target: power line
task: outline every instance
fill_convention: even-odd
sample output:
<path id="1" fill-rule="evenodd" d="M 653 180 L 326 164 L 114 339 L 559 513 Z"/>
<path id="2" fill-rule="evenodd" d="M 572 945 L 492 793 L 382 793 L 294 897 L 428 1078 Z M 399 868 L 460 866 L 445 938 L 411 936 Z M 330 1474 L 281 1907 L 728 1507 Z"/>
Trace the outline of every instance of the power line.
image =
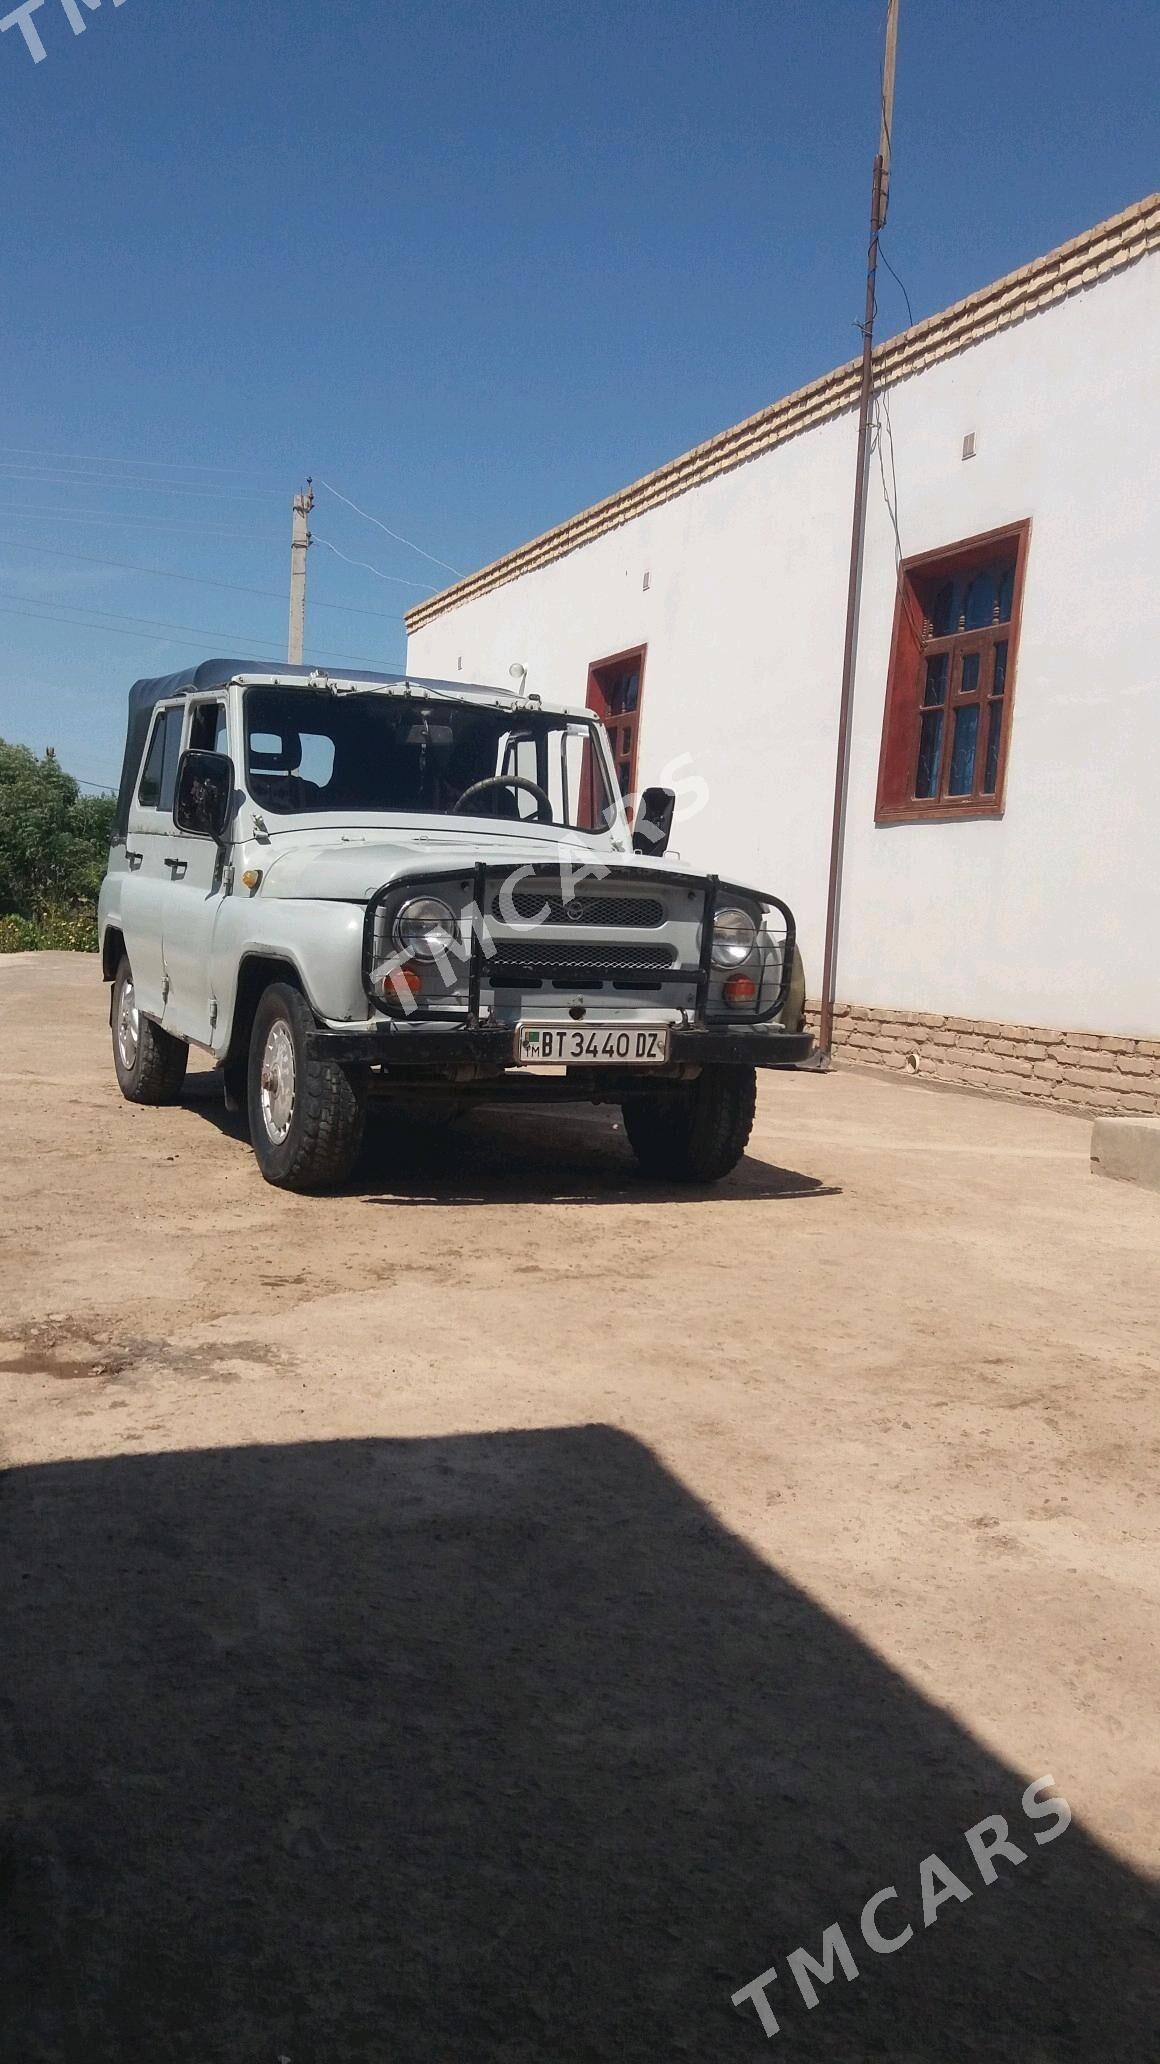
<path id="1" fill-rule="evenodd" d="M 119 525 L 145 525 L 150 528 L 194 533 L 203 537 L 253 540 L 253 529 L 228 529 L 156 518 L 143 515 L 120 515 L 98 510 L 77 512 L 59 509 L 10 505 L 0 509 L 0 514 L 11 515 L 52 522 L 78 522 Z"/>
<path id="2" fill-rule="evenodd" d="M 0 605 L 0 615 L 18 617 L 38 622 L 129 637 L 142 643 L 142 633 L 112 624 L 84 622 L 77 618 L 41 613 L 29 609 Z M 239 636 L 235 633 L 226 634 L 208 631 L 196 631 L 195 635 L 217 638 L 226 636 L 232 644 Z M 280 650 L 271 640 L 246 638 L 245 642 L 251 646 L 263 645 L 275 650 Z M 159 630 L 184 628 L 179 626 L 157 625 Z M 144 642 L 155 642 L 145 633 Z"/>
<path id="3" fill-rule="evenodd" d="M 8 547 L 92 564 L 110 569 L 125 570 L 144 575 L 178 581 L 281 602 L 283 598 L 277 591 L 260 589 L 170 570 L 153 568 L 130 562 L 109 559 L 86 553 L 46 547 L 36 543 L 0 537 L 0 547 Z M 312 599 L 311 608 L 323 608 L 342 613 L 355 613 L 380 621 L 394 623 L 400 620 L 396 615 L 343 604 L 320 602 Z M 406 582 L 411 586 L 421 586 L 425 584 Z"/>
<path id="4" fill-rule="evenodd" d="M 234 637 L 246 635 L 243 633 L 208 630 L 203 627 L 175 624 L 168 620 L 145 619 L 129 612 L 108 612 L 86 602 L 71 603 L 51 597 L 27 596 L 0 588 L 0 599 L 16 603 L 49 609 L 64 609 L 80 614 L 132 624 L 138 624 L 167 629 L 190 631 L 216 637 L 221 636 Z M 348 658 L 356 655 L 346 654 Z"/>
<path id="5" fill-rule="evenodd" d="M 174 632 L 206 639 L 222 640 L 234 645 L 267 646 L 280 653 L 281 646 L 268 638 L 253 637 L 249 633 L 147 619 L 84 608 L 84 616 L 112 620 L 84 621 L 79 613 L 69 616 L 23 607 L 13 607 L 6 591 L 0 590 L 4 602 L 0 606 L 0 614 L 60 625 L 66 627 L 108 632 L 115 635 L 139 637 L 141 632 Z M 329 651 L 327 659 L 341 659 L 375 666 L 380 663 L 378 656 Z M 121 628 L 128 625 L 139 626 L 141 630 Z M 26 598 L 18 597 L 14 600 L 23 602 Z"/>
<path id="6" fill-rule="evenodd" d="M 44 459 L 62 464 L 107 465 L 144 468 L 159 467 L 175 472 L 189 471 L 219 473 L 236 476 L 246 470 L 241 468 L 210 465 L 198 462 L 102 457 L 91 455 L 65 454 L 0 444 L 0 452 L 6 452 L 17 457 Z M 272 486 L 268 492 L 278 492 Z"/>
<path id="7" fill-rule="evenodd" d="M 116 784 L 106 781 L 98 781 L 92 778 L 77 776 L 61 764 L 61 771 L 80 788 L 95 790 L 106 795 L 115 796 L 117 792 Z M 66 696 L 70 691 L 46 684 L 38 684 L 38 694 Z"/>
<path id="8" fill-rule="evenodd" d="M 439 591 L 425 584 L 408 580 L 404 577 L 387 574 L 367 562 L 362 562 L 349 557 L 329 541 L 311 532 L 311 544 L 322 546 L 349 565 L 371 573 L 381 580 L 411 587 L 420 587 L 429 593 L 435 593 Z"/>
<path id="9" fill-rule="evenodd" d="M 118 492 L 134 490 L 150 494 L 202 499 L 241 498 L 273 499 L 278 490 L 230 486 L 198 487 L 185 482 L 172 483 L 161 480 L 122 478 L 92 471 L 74 470 L 27 469 L 0 462 L 0 475 L 18 484 L 70 485 L 97 483 Z"/>
<path id="10" fill-rule="evenodd" d="M 914 327 L 914 317 L 909 295 L 905 285 L 891 263 L 879 239 L 879 254 L 883 263 L 901 290 L 907 308 L 909 327 Z"/>
<path id="11" fill-rule="evenodd" d="M 50 624 L 129 637 L 141 642 L 143 633 L 113 624 L 85 622 L 80 619 L 36 612 L 32 610 L 4 605 L 0 605 L 0 615 L 18 617 Z M 216 638 L 225 638 L 232 642 L 241 642 L 240 634 L 211 631 L 196 627 L 159 624 L 155 628 L 162 631 L 185 630 L 194 635 Z M 246 637 L 244 643 L 253 646 L 263 645 L 277 651 L 281 649 L 270 640 Z M 146 631 L 144 642 L 154 642 Z"/>
<path id="12" fill-rule="evenodd" d="M 320 479 L 318 484 L 366 520 L 382 530 L 390 537 L 436 565 L 458 577 L 457 569 L 426 551 L 390 528 L 376 517 L 371 515 L 325 481 Z"/>
<path id="13" fill-rule="evenodd" d="M 893 534 L 896 566 L 896 593 L 916 642 L 921 646 L 924 641 L 924 624 L 916 612 L 910 589 L 901 572 L 903 553 L 898 510 L 898 489 L 891 417 L 887 391 L 878 390 L 873 399 L 873 422 L 872 449 L 876 451 L 884 499 Z M 889 454 L 891 485 L 887 483 L 884 459 L 884 445 Z"/>

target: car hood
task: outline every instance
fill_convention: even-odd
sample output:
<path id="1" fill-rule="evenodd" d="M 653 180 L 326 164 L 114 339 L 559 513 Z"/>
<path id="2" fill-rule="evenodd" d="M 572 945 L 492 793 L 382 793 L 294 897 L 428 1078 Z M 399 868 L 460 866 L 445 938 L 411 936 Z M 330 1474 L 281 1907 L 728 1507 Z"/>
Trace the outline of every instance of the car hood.
<path id="1" fill-rule="evenodd" d="M 364 902 L 399 875 L 461 867 L 467 874 L 479 861 L 492 867 L 520 868 L 567 863 L 578 873 L 585 867 L 630 867 L 644 874 L 666 873 L 664 862 L 583 841 L 563 845 L 557 836 L 537 836 L 528 832 L 480 836 L 478 829 L 469 834 L 446 832 L 403 834 L 396 838 L 353 831 L 343 834 L 275 834 L 263 868 L 262 896 Z"/>

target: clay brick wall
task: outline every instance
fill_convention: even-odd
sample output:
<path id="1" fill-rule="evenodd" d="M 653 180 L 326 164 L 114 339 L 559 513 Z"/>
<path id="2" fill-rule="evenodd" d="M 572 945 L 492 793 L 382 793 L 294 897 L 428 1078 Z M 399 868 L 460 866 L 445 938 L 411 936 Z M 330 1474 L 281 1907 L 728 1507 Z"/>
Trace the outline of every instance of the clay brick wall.
<path id="1" fill-rule="evenodd" d="M 921 1079 L 969 1086 L 1077 1112 L 1160 1115 L 1160 1038 L 1148 1039 L 1004 1023 L 842 1003 L 835 1010 L 834 1059 L 912 1073 Z M 807 1007 L 807 1024 L 817 1033 L 817 1005 Z"/>

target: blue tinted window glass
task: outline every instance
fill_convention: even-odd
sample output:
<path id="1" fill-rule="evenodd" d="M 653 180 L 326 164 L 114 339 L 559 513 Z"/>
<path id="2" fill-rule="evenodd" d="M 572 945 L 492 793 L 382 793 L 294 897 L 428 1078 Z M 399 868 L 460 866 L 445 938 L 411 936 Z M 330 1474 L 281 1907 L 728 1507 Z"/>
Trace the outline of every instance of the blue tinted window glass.
<path id="1" fill-rule="evenodd" d="M 991 703 L 989 709 L 989 723 L 984 777 L 982 785 L 983 793 L 993 795 L 996 789 L 1003 718 L 1004 704 L 1000 699 Z"/>
<path id="2" fill-rule="evenodd" d="M 1007 640 L 997 642 L 994 649 L 995 653 L 992 693 L 997 696 L 1001 696 L 1005 690 L 1005 680 L 1008 649 Z"/>
<path id="3" fill-rule="evenodd" d="M 938 793 L 944 715 L 941 709 L 927 711 L 922 717 L 915 791 L 916 798 L 929 799 Z"/>
<path id="4" fill-rule="evenodd" d="M 970 652 L 963 656 L 959 693 L 965 697 L 978 693 L 980 657 L 979 652 Z"/>
<path id="5" fill-rule="evenodd" d="M 973 703 L 956 709 L 948 790 L 948 794 L 954 796 L 969 795 L 973 789 L 979 714 L 979 703 Z"/>
<path id="6" fill-rule="evenodd" d="M 996 581 L 994 572 L 988 569 L 977 573 L 968 586 L 964 608 L 966 630 L 976 630 L 990 626 L 994 618 L 996 594 Z"/>
<path id="7" fill-rule="evenodd" d="M 960 607 L 961 585 L 954 581 L 948 581 L 936 594 L 931 613 L 932 635 L 937 638 L 951 635 L 958 627 Z"/>
<path id="8" fill-rule="evenodd" d="M 943 704 L 946 700 L 947 676 L 949 656 L 946 652 L 927 659 L 925 666 L 925 677 L 923 699 L 923 705 L 929 707 Z"/>
<path id="9" fill-rule="evenodd" d="M 1010 621 L 1013 601 L 1013 591 L 1015 570 L 1013 564 L 1003 570 L 1000 578 L 997 622 L 1006 623 Z"/>

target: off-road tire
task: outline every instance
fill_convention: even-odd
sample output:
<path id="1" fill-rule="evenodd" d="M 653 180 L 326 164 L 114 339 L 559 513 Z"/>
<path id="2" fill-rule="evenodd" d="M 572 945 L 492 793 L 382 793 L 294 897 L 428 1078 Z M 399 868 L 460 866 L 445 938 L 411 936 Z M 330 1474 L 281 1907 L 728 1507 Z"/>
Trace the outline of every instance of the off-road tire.
<path id="1" fill-rule="evenodd" d="M 366 1080 L 331 1061 L 309 1056 L 307 1042 L 316 1021 L 302 994 L 288 983 L 277 982 L 266 989 L 259 1002 L 252 1026 L 247 1077 L 247 1105 L 251 1140 L 262 1175 L 274 1186 L 301 1191 L 324 1189 L 341 1183 L 351 1172 L 362 1144 L 366 1104 Z M 273 1137 L 263 1105 L 263 1068 L 271 1035 L 278 1025 L 284 1026 L 294 1058 L 293 1104 L 284 1138 Z"/>
<path id="2" fill-rule="evenodd" d="M 131 1010 L 133 977 L 127 955 L 122 955 L 113 984 L 111 1003 L 111 1023 L 114 1066 L 122 1095 L 130 1102 L 146 1105 L 166 1105 L 178 1100 L 185 1080 L 189 1053 L 188 1045 L 138 1012 L 135 1032 L 131 1035 L 125 1023 L 126 991 L 128 987 Z"/>
<path id="3" fill-rule="evenodd" d="M 622 1108 L 625 1132 L 642 1171 L 654 1179 L 700 1184 L 715 1183 L 731 1172 L 743 1157 L 754 1121 L 756 1097 L 756 1070 L 744 1065 L 708 1066 L 691 1082 L 625 1099 Z"/>

